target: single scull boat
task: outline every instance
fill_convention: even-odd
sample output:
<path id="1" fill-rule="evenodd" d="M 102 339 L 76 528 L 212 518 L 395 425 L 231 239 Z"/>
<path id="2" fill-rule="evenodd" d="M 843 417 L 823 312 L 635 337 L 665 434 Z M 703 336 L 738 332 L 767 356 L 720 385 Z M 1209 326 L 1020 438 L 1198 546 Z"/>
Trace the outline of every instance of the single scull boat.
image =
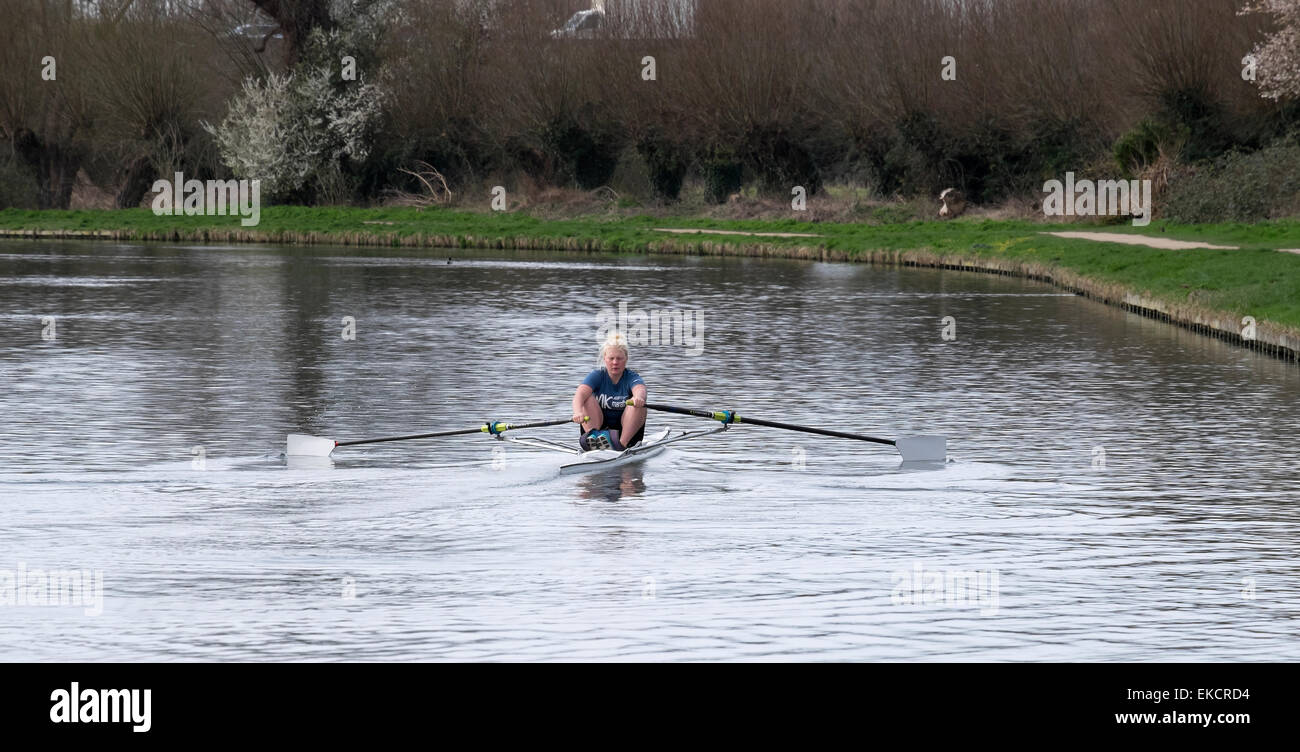
<path id="1" fill-rule="evenodd" d="M 440 432 L 344 441 L 298 434 L 288 435 L 286 456 L 329 457 L 336 447 L 352 446 L 397 441 L 486 433 L 495 439 L 533 448 L 559 451 L 577 456 L 576 460 L 560 466 L 561 473 L 593 471 L 644 460 L 656 455 L 673 443 L 723 432 L 733 425 L 753 425 L 894 446 L 904 462 L 944 462 L 947 456 L 945 436 L 915 436 L 890 439 L 744 417 L 729 410 L 705 411 L 665 405 L 647 404 L 648 409 L 715 420 L 722 424 L 708 429 L 689 431 L 677 429 L 663 429 L 636 445 L 622 451 L 608 450 L 583 451 L 571 445 L 540 438 L 506 435 L 511 431 L 569 424 L 572 420 L 559 420 L 517 424 L 502 422 L 487 423 L 474 428 Z"/>

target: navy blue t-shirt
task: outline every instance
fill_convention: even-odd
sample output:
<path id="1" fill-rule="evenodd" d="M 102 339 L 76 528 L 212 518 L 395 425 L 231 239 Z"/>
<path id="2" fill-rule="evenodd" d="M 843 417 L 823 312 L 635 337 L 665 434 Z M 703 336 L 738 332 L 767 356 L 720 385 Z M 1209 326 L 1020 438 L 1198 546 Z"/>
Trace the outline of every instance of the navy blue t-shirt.
<path id="1" fill-rule="evenodd" d="M 617 427 L 621 420 L 626 400 L 632 396 L 632 388 L 636 385 L 645 385 L 644 381 L 635 371 L 625 368 L 617 385 L 612 382 L 608 373 L 603 367 L 593 371 L 581 382 L 591 388 L 602 410 L 606 427 Z"/>

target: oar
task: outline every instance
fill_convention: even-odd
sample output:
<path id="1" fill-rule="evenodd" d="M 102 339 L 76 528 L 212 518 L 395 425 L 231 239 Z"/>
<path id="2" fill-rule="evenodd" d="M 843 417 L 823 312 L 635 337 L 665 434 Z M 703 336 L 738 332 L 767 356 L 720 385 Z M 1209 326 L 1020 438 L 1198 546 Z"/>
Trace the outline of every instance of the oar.
<path id="1" fill-rule="evenodd" d="M 430 438 L 447 437 L 480 433 L 500 434 L 506 431 L 562 425 L 571 422 L 571 419 L 519 424 L 496 422 L 482 425 L 476 428 L 430 433 L 354 440 L 342 441 L 326 438 L 297 434 L 288 434 L 286 455 L 291 456 L 307 456 L 328 457 L 336 447 Z"/>
<path id="2" fill-rule="evenodd" d="M 747 417 L 743 418 L 733 411 L 709 411 L 646 403 L 645 407 L 652 410 L 707 418 L 726 423 L 748 424 L 840 438 L 864 441 L 895 446 L 905 462 L 918 461 L 946 461 L 946 436 L 921 436 L 901 437 L 896 440 L 790 424 Z"/>

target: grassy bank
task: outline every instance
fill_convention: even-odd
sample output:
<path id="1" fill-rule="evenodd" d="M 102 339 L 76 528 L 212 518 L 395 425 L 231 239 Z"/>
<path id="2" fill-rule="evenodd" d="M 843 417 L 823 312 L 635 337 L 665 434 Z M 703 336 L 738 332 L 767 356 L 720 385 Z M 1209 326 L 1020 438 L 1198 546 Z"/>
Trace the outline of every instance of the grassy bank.
<path id="1" fill-rule="evenodd" d="M 0 211 L 0 230 L 106 232 L 125 239 L 291 242 L 375 245 L 569 249 L 631 252 L 726 253 L 902 263 L 972 264 L 1050 278 L 1069 287 L 1090 280 L 1098 296 L 1118 303 L 1133 295 L 1180 309 L 1184 316 L 1226 314 L 1238 319 L 1247 315 L 1293 335 L 1300 335 L 1300 254 L 1277 252 L 1286 248 L 1300 248 L 1300 221 L 1285 221 L 1254 224 L 1174 225 L 1156 222 L 1145 228 L 1121 225 L 1048 224 L 1018 221 L 967 220 L 878 224 L 805 223 L 792 220 L 743 221 L 608 214 L 549 221 L 521 213 L 476 213 L 441 210 L 272 207 L 263 210 L 259 226 L 244 229 L 234 217 L 160 217 L 147 210 L 103 211 Z M 1238 246 L 1239 250 L 1168 250 L 1048 236 L 1043 231 L 1083 229 Z M 673 235 L 656 230 L 667 227 L 758 232 L 810 233 L 819 236 L 790 238 L 734 235 Z"/>

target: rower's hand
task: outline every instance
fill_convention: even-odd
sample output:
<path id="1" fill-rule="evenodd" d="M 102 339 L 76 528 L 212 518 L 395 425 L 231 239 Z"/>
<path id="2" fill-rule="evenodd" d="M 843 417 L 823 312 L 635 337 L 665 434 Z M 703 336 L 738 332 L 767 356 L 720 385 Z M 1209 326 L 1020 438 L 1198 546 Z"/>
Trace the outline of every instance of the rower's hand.
<path id="1" fill-rule="evenodd" d="M 625 401 L 625 407 L 638 407 L 636 396 L 629 396 Z"/>
<path id="2" fill-rule="evenodd" d="M 589 417 L 580 413 L 575 413 L 572 417 L 572 421 L 576 423 L 585 428 L 585 424 L 589 421 Z"/>

